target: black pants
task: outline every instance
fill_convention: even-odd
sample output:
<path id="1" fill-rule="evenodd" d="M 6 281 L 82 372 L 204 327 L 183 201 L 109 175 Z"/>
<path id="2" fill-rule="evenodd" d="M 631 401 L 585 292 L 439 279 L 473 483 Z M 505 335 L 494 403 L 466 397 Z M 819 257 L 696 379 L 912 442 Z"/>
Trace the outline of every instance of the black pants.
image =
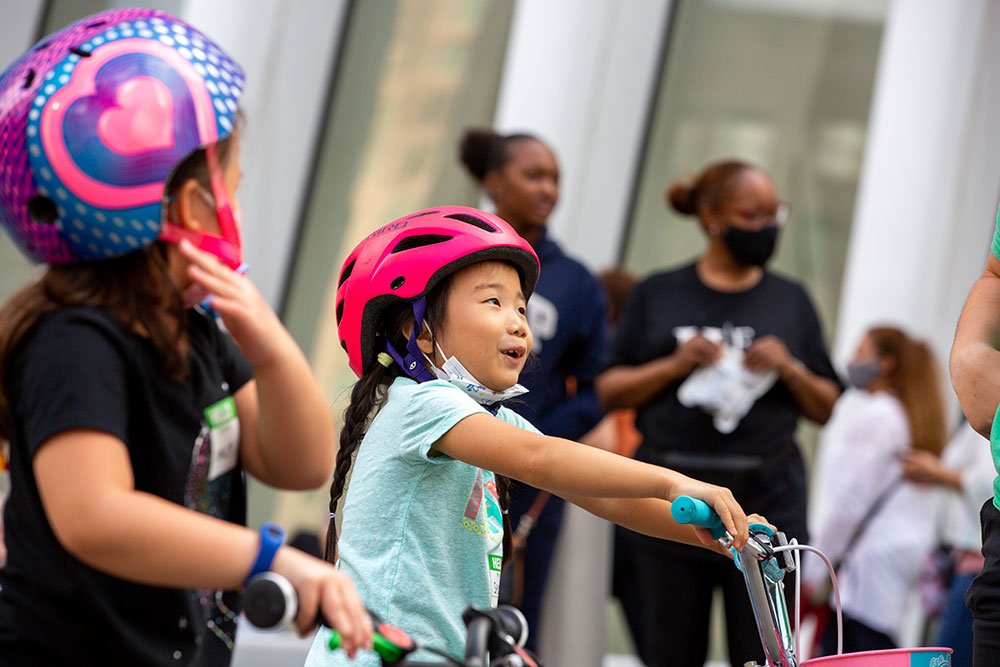
<path id="1" fill-rule="evenodd" d="M 628 543 L 629 531 L 619 526 L 615 526 L 613 548 L 612 583 L 612 594 L 620 603 L 627 627 L 635 648 L 636 653 L 643 664 L 647 664 L 644 629 L 643 596 L 644 580 L 641 572 L 636 564 L 634 554 Z"/>
<path id="2" fill-rule="evenodd" d="M 750 660 L 761 660 L 764 655 L 743 577 L 732 561 L 719 557 L 708 560 L 699 554 L 693 558 L 672 555 L 656 548 L 644 548 L 640 543 L 632 542 L 632 561 L 642 576 L 643 586 L 641 590 L 643 613 L 641 633 L 644 643 L 641 654 L 648 667 L 704 667 L 707 655 L 711 606 L 715 588 L 721 587 L 724 600 L 728 651 L 732 667 L 740 667 Z"/>
<path id="3" fill-rule="evenodd" d="M 895 641 L 888 635 L 871 627 L 860 621 L 843 614 L 843 653 L 848 653 L 892 649 L 897 648 Z M 837 655 L 837 633 L 835 613 L 831 612 L 830 620 L 827 625 L 821 641 L 821 647 L 822 655 L 827 656 Z"/>
<path id="4" fill-rule="evenodd" d="M 973 615 L 973 630 L 974 636 L 973 667 L 995 667 L 1000 664 L 1000 513 L 994 505 L 992 497 L 983 506 L 980 513 L 983 541 L 983 554 L 985 558 L 985 564 L 970 586 L 965 599 Z"/>

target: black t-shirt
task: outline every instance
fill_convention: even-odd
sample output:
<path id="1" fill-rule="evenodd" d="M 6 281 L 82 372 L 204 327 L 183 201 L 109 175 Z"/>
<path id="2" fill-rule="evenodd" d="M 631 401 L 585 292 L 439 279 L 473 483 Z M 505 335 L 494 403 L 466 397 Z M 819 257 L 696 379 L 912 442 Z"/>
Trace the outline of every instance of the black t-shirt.
<path id="1" fill-rule="evenodd" d="M 9 368 L 14 428 L 10 449 L 11 492 L 4 511 L 8 563 L 0 572 L 0 664 L 229 665 L 239 603 L 236 592 L 179 590 L 138 584 L 102 573 L 73 558 L 57 541 L 44 513 L 32 469 L 33 456 L 47 439 L 71 429 L 94 429 L 113 435 L 127 446 L 136 489 L 237 524 L 246 523 L 245 484 L 241 465 L 211 467 L 214 435 L 208 424 L 218 423 L 219 411 L 206 415 L 206 407 L 232 409 L 229 397 L 252 378 L 252 370 L 227 334 L 201 311 L 189 311 L 190 351 L 188 377 L 174 382 L 164 377 L 156 350 L 148 340 L 125 329 L 110 313 L 98 309 L 72 308 L 50 313 L 37 323 L 14 352 Z"/>
<path id="2" fill-rule="evenodd" d="M 714 427 L 712 417 L 701 409 L 685 407 L 677 398 L 680 381 L 671 384 L 637 411 L 636 425 L 644 439 L 636 455 L 639 460 L 664 465 L 701 480 L 728 486 L 747 510 L 762 513 L 791 535 L 806 540 L 805 475 L 803 463 L 794 439 L 799 413 L 788 387 L 779 381 L 757 401 L 733 432 L 724 435 Z M 677 328 L 713 329 L 731 344 L 746 346 L 765 335 L 774 335 L 784 342 L 792 356 L 802 361 L 813 373 L 840 383 L 827 354 L 815 309 L 802 286 L 766 271 L 758 285 L 739 293 L 716 292 L 700 280 L 694 264 L 647 278 L 636 287 L 621 317 L 614 346 L 606 365 L 639 365 L 672 353 L 677 348 Z"/>

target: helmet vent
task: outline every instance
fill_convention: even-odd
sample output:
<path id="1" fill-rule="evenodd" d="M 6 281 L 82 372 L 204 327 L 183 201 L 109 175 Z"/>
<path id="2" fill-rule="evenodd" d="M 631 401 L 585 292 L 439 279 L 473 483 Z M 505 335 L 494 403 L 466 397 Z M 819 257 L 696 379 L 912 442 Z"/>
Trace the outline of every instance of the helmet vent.
<path id="1" fill-rule="evenodd" d="M 344 269 L 341 274 L 338 284 L 338 288 L 343 285 L 345 281 L 349 278 L 355 266 L 356 259 L 350 262 Z"/>
<path id="2" fill-rule="evenodd" d="M 415 215 L 409 217 L 407 220 L 411 220 L 429 215 L 437 214 L 439 212 L 435 210 L 428 210 L 430 211 L 425 211 Z"/>
<path id="3" fill-rule="evenodd" d="M 35 79 L 36 74 L 34 69 L 29 69 L 26 76 L 23 84 L 21 89 L 26 89 L 30 88 L 33 83 Z"/>
<path id="4" fill-rule="evenodd" d="M 341 339 L 340 344 L 346 353 L 348 350 L 347 344 L 345 340 Z"/>
<path id="5" fill-rule="evenodd" d="M 442 243 L 451 240 L 453 236 L 444 235 L 429 234 L 425 235 L 418 235 L 406 237 L 398 242 L 391 251 L 392 254 L 416 248 Z"/>
<path id="6" fill-rule="evenodd" d="M 444 217 L 457 220 L 475 226 L 488 232 L 495 233 L 499 232 L 496 228 L 484 220 L 475 216 L 467 214 L 457 213 L 444 216 Z"/>
<path id="7" fill-rule="evenodd" d="M 87 24 L 86 25 L 87 28 L 97 28 L 107 24 L 107 20 L 97 20 L 99 21 L 94 21 Z"/>
<path id="8" fill-rule="evenodd" d="M 91 56 L 91 52 L 86 51 L 79 47 L 75 47 L 70 50 L 70 52 L 82 58 L 86 58 Z"/>
<path id="9" fill-rule="evenodd" d="M 43 224 L 50 224 L 56 221 L 58 217 L 58 210 L 56 205 L 53 200 L 48 197 L 40 195 L 36 195 L 28 200 L 27 205 L 29 214 L 35 222 Z"/>
<path id="10" fill-rule="evenodd" d="M 342 299 L 338 304 L 336 308 L 336 320 L 338 325 L 340 324 L 343 316 L 344 308 L 344 300 Z"/>

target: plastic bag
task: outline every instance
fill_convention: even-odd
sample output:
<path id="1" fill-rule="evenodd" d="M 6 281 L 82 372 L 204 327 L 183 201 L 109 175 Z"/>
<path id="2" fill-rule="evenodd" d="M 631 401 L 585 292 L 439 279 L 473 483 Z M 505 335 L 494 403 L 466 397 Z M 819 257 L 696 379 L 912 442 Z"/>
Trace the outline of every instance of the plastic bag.
<path id="1" fill-rule="evenodd" d="M 750 371 L 743 364 L 744 350 L 723 343 L 723 354 L 716 363 L 696 369 L 678 388 L 678 400 L 687 407 L 700 408 L 713 416 L 713 426 L 721 433 L 731 433 L 753 406 L 757 399 L 769 390 L 778 379 L 778 372 L 774 370 L 760 373 Z"/>

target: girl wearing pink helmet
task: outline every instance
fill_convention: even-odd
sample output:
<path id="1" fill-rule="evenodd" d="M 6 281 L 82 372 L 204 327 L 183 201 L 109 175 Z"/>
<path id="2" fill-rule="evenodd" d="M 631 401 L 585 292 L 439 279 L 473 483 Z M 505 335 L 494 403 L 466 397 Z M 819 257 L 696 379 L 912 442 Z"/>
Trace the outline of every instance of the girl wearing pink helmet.
<path id="1" fill-rule="evenodd" d="M 359 379 L 351 393 L 332 482 L 326 556 L 353 579 L 367 605 L 388 622 L 405 628 L 418 643 L 457 655 L 463 653 L 464 635 L 461 613 L 469 605 L 496 605 L 505 542 L 511 539 L 506 517 L 508 477 L 563 495 L 598 515 L 651 535 L 718 548 L 706 534 L 672 522 L 667 501 L 685 493 L 705 499 L 718 511 L 741 546 L 747 538 L 747 517 L 727 489 L 699 482 L 664 469 L 542 434 L 503 403 L 524 392 L 517 383 L 533 340 L 525 318 L 525 304 L 537 281 L 539 265 L 532 247 L 498 216 L 467 207 L 441 207 L 410 214 L 372 232 L 349 254 L 340 273 L 336 307 L 340 343 Z M 376 655 L 364 651 L 356 664 L 327 648 L 328 632 L 319 632 L 307 665 L 379 665 Z M 334 516 L 350 471 L 351 481 L 342 512 L 342 534 L 339 541 Z"/>
<path id="2" fill-rule="evenodd" d="M 5 508 L 7 564 L 0 572 L 0 664 L 229 665 L 240 604 L 239 588 L 248 577 L 272 569 L 290 578 L 299 595 L 298 629 L 308 630 L 320 609 L 345 629 L 349 651 L 369 643 L 372 626 L 348 578 L 328 564 L 283 545 L 281 529 L 267 524 L 259 532 L 246 528 L 245 472 L 281 488 L 310 488 L 324 482 L 334 453 L 333 430 L 326 403 L 297 347 L 252 284 L 239 271 L 241 248 L 235 193 L 240 177 L 237 103 L 244 85 L 241 68 L 196 29 L 168 15 L 145 9 L 115 9 L 80 20 L 36 45 L 0 75 L 0 219 L 25 254 L 48 265 L 40 278 L 17 293 L 0 312 L 0 440 L 10 440 L 11 493 Z M 227 331 L 203 310 L 186 308 L 207 295 Z"/>

